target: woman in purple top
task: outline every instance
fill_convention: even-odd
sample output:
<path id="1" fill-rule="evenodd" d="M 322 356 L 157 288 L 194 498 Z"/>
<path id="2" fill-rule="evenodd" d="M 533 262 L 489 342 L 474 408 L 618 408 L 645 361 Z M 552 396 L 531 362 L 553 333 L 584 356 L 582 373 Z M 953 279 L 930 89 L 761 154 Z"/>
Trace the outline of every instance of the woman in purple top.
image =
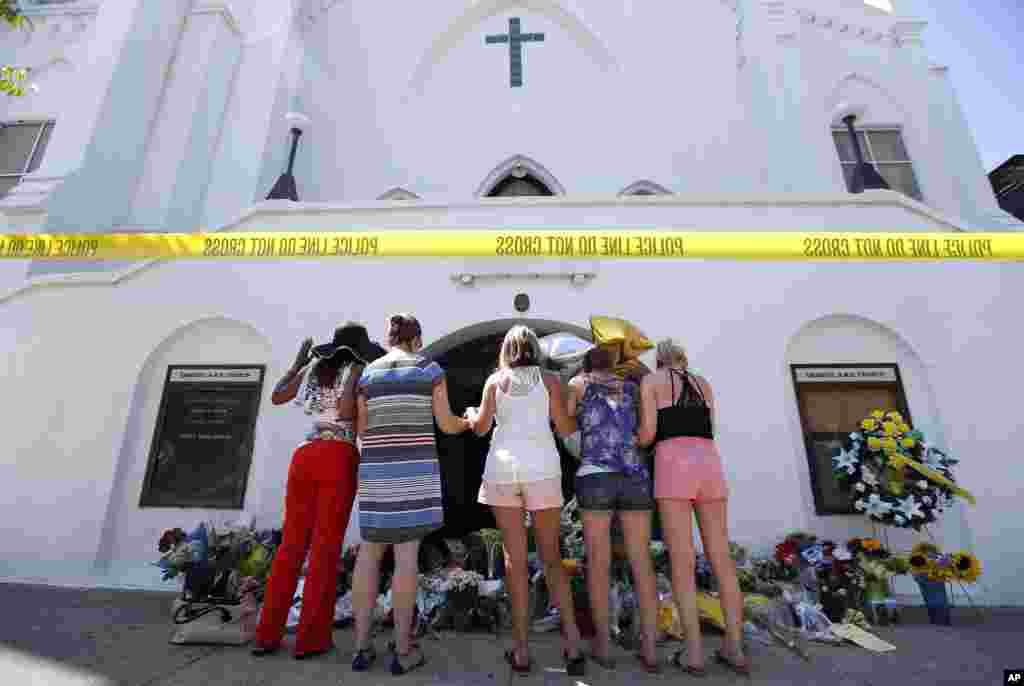
<path id="1" fill-rule="evenodd" d="M 610 529 L 613 515 L 618 512 L 623 529 L 627 552 L 632 568 L 641 612 L 642 652 L 638 657 L 648 672 L 659 672 L 656 651 L 657 603 L 654 572 L 650 550 L 652 513 L 654 508 L 651 475 L 642 451 L 637 448 L 636 437 L 639 422 L 640 386 L 635 380 L 619 378 L 613 371 L 621 359 L 621 345 L 598 346 L 588 353 L 589 370 L 570 381 L 568 413 L 576 418 L 581 436 L 581 465 L 576 476 L 576 493 L 583 519 L 590 601 L 596 631 L 592 659 L 607 670 L 615 667 L 610 658 L 609 596 L 611 555 Z"/>

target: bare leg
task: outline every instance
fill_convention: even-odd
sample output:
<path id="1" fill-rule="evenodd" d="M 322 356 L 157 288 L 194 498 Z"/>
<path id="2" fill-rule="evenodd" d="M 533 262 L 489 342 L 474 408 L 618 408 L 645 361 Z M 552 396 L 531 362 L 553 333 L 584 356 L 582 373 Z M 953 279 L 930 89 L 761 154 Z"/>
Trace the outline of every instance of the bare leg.
<path id="1" fill-rule="evenodd" d="M 356 651 L 368 649 L 370 645 L 372 622 L 372 612 L 375 607 L 380 585 L 380 563 L 387 545 L 363 542 L 360 546 L 353 576 L 353 604 L 356 640 Z"/>
<path id="2" fill-rule="evenodd" d="M 516 662 L 521 666 L 527 665 L 529 660 L 528 644 L 529 624 L 529 587 L 527 561 L 527 539 L 523 509 L 518 507 L 492 507 L 498 525 L 502 533 L 506 571 L 505 581 L 509 590 L 513 617 L 513 637 Z"/>
<path id="3" fill-rule="evenodd" d="M 619 515 L 621 519 L 627 552 L 632 567 L 641 614 L 642 644 L 643 655 L 648 664 L 654 665 L 657 661 L 656 643 L 657 639 L 657 596 L 655 576 L 650 547 L 652 516 L 650 511 L 620 511 Z"/>
<path id="4" fill-rule="evenodd" d="M 395 571 L 392 582 L 392 606 L 394 613 L 395 646 L 399 655 L 407 655 L 410 651 L 417 590 L 419 540 L 394 545 L 395 563 Z"/>
<path id="5" fill-rule="evenodd" d="M 742 595 L 739 589 L 735 564 L 730 555 L 727 522 L 726 500 L 696 504 L 696 511 L 705 553 L 710 561 L 719 586 L 719 594 L 725 618 L 727 643 L 725 654 L 736 663 L 745 664 L 742 639 L 742 618 L 743 604 Z"/>
<path id="6" fill-rule="evenodd" d="M 560 520 L 561 512 L 558 508 L 533 511 L 533 520 L 538 549 L 545 567 L 545 578 L 551 597 L 558 599 L 563 630 L 564 650 L 571 660 L 579 656 L 581 636 L 576 621 L 575 611 L 569 579 L 562 568 L 560 542 L 561 524 Z"/>
<path id="7" fill-rule="evenodd" d="M 591 609 L 595 630 L 595 636 L 592 649 L 595 656 L 606 661 L 610 656 L 609 598 L 611 553 L 610 528 L 612 513 L 605 511 L 582 511 L 587 562 L 587 575 Z M 563 618 L 566 612 L 563 608 Z"/>
<path id="8" fill-rule="evenodd" d="M 671 561 L 671 568 L 673 595 L 679 612 L 687 646 L 687 662 L 691 667 L 704 668 L 704 657 L 696 598 L 696 588 L 695 573 L 696 555 L 693 545 L 692 523 L 693 519 L 691 501 L 678 499 L 658 499 L 658 506 L 660 510 L 662 526 Z"/>

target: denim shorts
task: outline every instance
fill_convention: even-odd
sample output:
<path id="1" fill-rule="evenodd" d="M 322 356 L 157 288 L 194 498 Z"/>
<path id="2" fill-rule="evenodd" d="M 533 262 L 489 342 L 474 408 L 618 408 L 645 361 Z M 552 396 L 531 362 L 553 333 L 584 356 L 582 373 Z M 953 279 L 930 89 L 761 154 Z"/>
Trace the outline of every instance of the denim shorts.
<path id="1" fill-rule="evenodd" d="M 622 473 L 606 472 L 576 477 L 575 483 L 577 500 L 581 509 L 589 511 L 649 511 L 654 509 L 653 486 L 651 480 L 637 475 L 626 475 Z"/>

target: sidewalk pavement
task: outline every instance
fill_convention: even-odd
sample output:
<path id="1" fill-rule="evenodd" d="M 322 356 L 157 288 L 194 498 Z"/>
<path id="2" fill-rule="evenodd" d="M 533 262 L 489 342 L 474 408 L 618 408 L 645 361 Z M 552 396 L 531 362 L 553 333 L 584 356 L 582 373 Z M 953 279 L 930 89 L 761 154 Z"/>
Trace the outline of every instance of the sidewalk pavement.
<path id="1" fill-rule="evenodd" d="M 537 669 L 528 678 L 512 675 L 502 657 L 508 638 L 482 634 L 449 634 L 440 640 L 425 640 L 422 645 L 430 660 L 424 668 L 401 678 L 391 676 L 383 659 L 367 674 L 351 673 L 352 633 L 342 629 L 335 633 L 336 650 L 320 658 L 296 662 L 285 651 L 269 657 L 252 658 L 246 647 L 170 646 L 172 594 L 130 591 L 78 590 L 36 586 L 0 585 L 0 686 L 42 685 L 53 686 L 209 686 L 310 686 L 322 684 L 472 686 L 538 685 L 595 686 L 668 682 L 694 682 L 712 686 L 745 682 L 708 659 L 708 678 L 696 680 L 667 665 L 661 676 L 645 674 L 630 653 L 617 652 L 618 670 L 609 673 L 589 662 L 586 676 L 578 680 L 565 675 L 557 633 L 533 635 L 531 644 Z M 752 644 L 753 682 L 766 685 L 799 684 L 830 686 L 930 686 L 945 684 L 1002 684 L 1004 669 L 1024 667 L 1024 608 L 960 612 L 951 628 L 926 625 L 922 611 L 908 610 L 901 626 L 875 628 L 877 636 L 897 646 L 895 653 L 875 654 L 854 646 L 810 645 L 811 662 L 805 662 L 781 648 Z M 718 636 L 709 633 L 704 643 L 708 657 L 721 642 Z M 676 644 L 661 647 L 662 660 L 667 659 Z M 378 650 L 384 651 L 384 637 L 378 639 Z"/>

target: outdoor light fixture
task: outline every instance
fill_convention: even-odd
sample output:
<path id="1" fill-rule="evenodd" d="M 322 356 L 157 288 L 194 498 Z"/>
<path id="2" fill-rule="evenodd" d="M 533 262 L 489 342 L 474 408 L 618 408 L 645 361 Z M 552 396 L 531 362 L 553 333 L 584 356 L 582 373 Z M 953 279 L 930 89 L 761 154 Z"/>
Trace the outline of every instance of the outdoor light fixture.
<path id="1" fill-rule="evenodd" d="M 882 189 L 889 190 L 890 186 L 873 166 L 865 162 L 854 125 L 855 121 L 863 115 L 863 108 L 855 107 L 844 103 L 837 106 L 833 113 L 834 119 L 845 124 L 853 147 L 856 162 L 849 189 L 851 193 L 860 193 L 865 190 Z"/>
<path id="2" fill-rule="evenodd" d="M 285 121 L 290 127 L 290 132 L 292 136 L 292 140 L 288 166 L 285 172 L 281 175 L 268 195 L 266 200 L 290 200 L 296 203 L 299 199 L 295 180 L 293 174 L 294 163 L 299 139 L 303 132 L 303 129 L 308 127 L 310 120 L 305 114 L 290 112 L 285 115 Z"/>
<path id="3" fill-rule="evenodd" d="M 475 279 L 474 275 L 468 274 L 462 274 L 459 279 L 462 284 L 466 286 L 472 285 Z"/>
<path id="4" fill-rule="evenodd" d="M 584 285 L 588 279 L 588 275 L 581 273 L 573 273 L 570 278 L 571 282 L 575 285 Z"/>

